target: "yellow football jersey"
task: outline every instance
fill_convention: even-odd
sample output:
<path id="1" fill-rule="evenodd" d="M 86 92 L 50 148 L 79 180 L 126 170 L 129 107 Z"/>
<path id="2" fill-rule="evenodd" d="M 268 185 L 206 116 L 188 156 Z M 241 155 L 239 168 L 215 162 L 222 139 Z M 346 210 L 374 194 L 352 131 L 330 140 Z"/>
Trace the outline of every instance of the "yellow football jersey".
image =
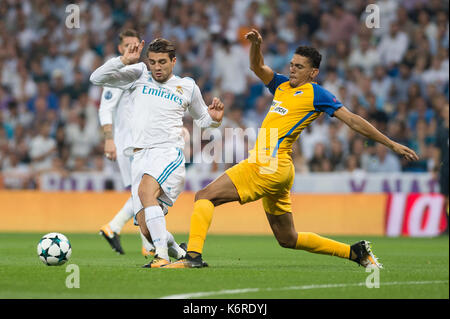
<path id="1" fill-rule="evenodd" d="M 285 158 L 290 156 L 292 152 L 292 145 L 297 139 L 304 128 L 312 122 L 324 112 L 332 117 L 336 110 L 342 106 L 342 103 L 337 100 L 335 96 L 315 83 L 307 83 L 301 86 L 293 88 L 289 83 L 289 79 L 285 76 L 275 73 L 273 79 L 267 86 L 274 96 L 272 104 L 260 128 L 255 146 L 250 153 L 251 157 L 258 154 L 258 158 L 270 156 L 271 157 Z"/>

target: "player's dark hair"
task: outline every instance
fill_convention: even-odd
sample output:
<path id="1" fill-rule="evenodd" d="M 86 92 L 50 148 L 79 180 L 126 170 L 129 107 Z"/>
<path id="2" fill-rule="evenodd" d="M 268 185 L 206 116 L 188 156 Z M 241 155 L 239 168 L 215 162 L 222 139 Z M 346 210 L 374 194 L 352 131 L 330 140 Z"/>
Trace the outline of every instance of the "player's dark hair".
<path id="1" fill-rule="evenodd" d="M 169 57 L 171 60 L 175 57 L 176 53 L 176 49 L 174 44 L 168 40 L 161 38 L 157 38 L 150 43 L 148 48 L 147 51 L 147 57 L 149 52 L 162 53 L 168 53 Z"/>
<path id="2" fill-rule="evenodd" d="M 314 47 L 306 46 L 300 46 L 296 49 L 295 54 L 302 56 L 307 57 L 314 68 L 319 68 L 321 62 L 322 56 Z"/>
<path id="3" fill-rule="evenodd" d="M 119 40 L 121 44 L 123 40 L 123 39 L 127 37 L 137 37 L 140 42 L 141 38 L 139 34 L 136 30 L 132 29 L 124 29 L 119 35 Z"/>

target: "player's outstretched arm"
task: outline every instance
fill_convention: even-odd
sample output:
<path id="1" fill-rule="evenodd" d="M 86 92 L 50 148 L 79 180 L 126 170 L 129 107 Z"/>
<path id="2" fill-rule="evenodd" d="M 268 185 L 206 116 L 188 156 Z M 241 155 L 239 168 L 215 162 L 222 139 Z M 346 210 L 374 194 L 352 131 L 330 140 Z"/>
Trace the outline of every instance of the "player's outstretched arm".
<path id="1" fill-rule="evenodd" d="M 262 37 L 256 29 L 252 29 L 252 31 L 248 32 L 244 37 L 251 42 L 250 53 L 249 51 L 250 64 L 250 68 L 255 74 L 255 75 L 259 77 L 265 85 L 269 84 L 273 78 L 274 72 L 271 68 L 264 64 L 264 60 L 261 49 Z"/>
<path id="2" fill-rule="evenodd" d="M 395 142 L 390 139 L 379 131 L 372 125 L 369 122 L 358 115 L 351 112 L 343 106 L 334 112 L 334 116 L 342 121 L 355 131 L 369 138 L 386 146 L 409 161 L 415 161 L 419 159 L 419 158 L 415 152 L 409 148 L 401 144 Z"/>
<path id="3" fill-rule="evenodd" d="M 138 65 L 134 66 L 134 64 L 138 63 L 140 55 L 144 46 L 144 40 L 138 45 L 130 45 L 126 50 L 123 56 L 111 59 L 94 71 L 90 76 L 90 80 L 94 85 L 114 87 L 125 90 L 130 88 L 134 82 L 141 76 L 144 70 L 143 65 Z"/>

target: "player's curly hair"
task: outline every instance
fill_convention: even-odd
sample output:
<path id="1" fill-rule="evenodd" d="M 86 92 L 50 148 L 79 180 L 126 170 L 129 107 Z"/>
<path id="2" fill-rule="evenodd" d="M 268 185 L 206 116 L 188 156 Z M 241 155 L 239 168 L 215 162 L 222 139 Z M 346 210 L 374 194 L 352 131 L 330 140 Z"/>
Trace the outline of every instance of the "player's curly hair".
<path id="1" fill-rule="evenodd" d="M 295 54 L 302 56 L 307 57 L 309 60 L 313 68 L 319 68 L 321 62 L 322 56 L 318 51 L 318 50 L 313 47 L 307 46 L 300 46 L 296 48 Z"/>
<path id="2" fill-rule="evenodd" d="M 171 60 L 175 57 L 176 53 L 176 49 L 174 44 L 170 41 L 162 38 L 157 38 L 150 43 L 147 50 L 147 57 L 149 52 L 164 53 L 168 53 Z"/>

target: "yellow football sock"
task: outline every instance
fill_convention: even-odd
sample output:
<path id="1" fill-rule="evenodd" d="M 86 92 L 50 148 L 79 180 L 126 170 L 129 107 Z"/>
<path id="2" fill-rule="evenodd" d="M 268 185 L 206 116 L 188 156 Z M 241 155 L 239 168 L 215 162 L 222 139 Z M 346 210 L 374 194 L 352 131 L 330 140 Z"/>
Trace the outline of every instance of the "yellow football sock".
<path id="1" fill-rule="evenodd" d="M 314 233 L 308 232 L 299 232 L 296 247 L 296 249 L 305 250 L 313 253 L 324 254 L 335 256 L 348 259 L 350 254 L 350 245 L 342 243 L 326 238 L 320 236 Z"/>
<path id="2" fill-rule="evenodd" d="M 206 238 L 206 235 L 211 223 L 214 209 L 214 206 L 211 201 L 204 199 L 199 199 L 194 204 L 194 210 L 191 219 L 189 238 L 188 246 L 187 250 L 197 252 L 201 254 L 203 249 L 204 242 Z"/>

